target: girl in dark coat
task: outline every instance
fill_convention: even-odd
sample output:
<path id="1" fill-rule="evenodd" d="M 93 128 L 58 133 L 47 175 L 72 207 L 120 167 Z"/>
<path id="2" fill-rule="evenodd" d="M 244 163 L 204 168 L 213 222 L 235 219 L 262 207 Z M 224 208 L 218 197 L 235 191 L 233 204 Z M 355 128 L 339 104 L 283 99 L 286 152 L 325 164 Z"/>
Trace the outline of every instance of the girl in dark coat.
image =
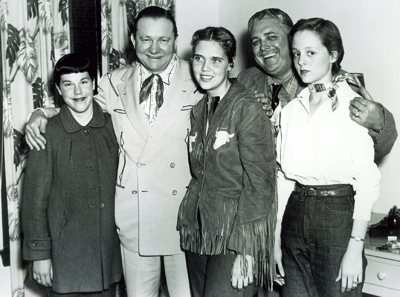
<path id="1" fill-rule="evenodd" d="M 122 272 L 119 242 L 114 220 L 114 200 L 118 153 L 118 148 L 109 116 L 103 113 L 99 105 L 93 101 L 93 81 L 96 71 L 87 58 L 78 54 L 70 54 L 61 58 L 56 64 L 54 74 L 56 86 L 65 103 L 61 108 L 59 115 L 49 119 L 45 134 L 46 140 L 46 149 L 41 151 L 31 150 L 29 157 L 24 188 L 22 216 L 23 231 L 24 235 L 23 250 L 24 259 L 32 262 L 33 278 L 40 284 L 52 288 L 47 292 L 52 296 L 71 294 L 75 296 L 91 293 L 97 296 L 111 296 L 110 286 L 120 280 Z"/>

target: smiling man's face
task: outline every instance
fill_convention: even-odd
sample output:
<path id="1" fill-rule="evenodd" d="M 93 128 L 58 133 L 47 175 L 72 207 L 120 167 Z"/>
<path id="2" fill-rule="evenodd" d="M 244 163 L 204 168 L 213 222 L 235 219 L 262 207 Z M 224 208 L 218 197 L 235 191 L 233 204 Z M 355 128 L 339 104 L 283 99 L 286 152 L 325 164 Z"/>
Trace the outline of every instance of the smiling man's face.
<path id="1" fill-rule="evenodd" d="M 292 62 L 291 53 L 288 42 L 288 38 L 289 30 L 282 26 L 278 19 L 271 18 L 266 18 L 254 21 L 252 28 L 250 33 L 253 53 L 256 61 L 265 71 L 268 75 L 277 79 L 278 80 L 284 80 L 292 70 Z"/>
<path id="2" fill-rule="evenodd" d="M 174 34 L 172 22 L 166 18 L 147 18 L 147 17 L 139 20 L 137 24 L 136 37 L 132 37 L 132 42 L 135 48 L 137 57 L 140 61 L 148 70 L 154 74 L 158 74 L 165 70 L 172 58 L 176 47 L 176 39 Z"/>

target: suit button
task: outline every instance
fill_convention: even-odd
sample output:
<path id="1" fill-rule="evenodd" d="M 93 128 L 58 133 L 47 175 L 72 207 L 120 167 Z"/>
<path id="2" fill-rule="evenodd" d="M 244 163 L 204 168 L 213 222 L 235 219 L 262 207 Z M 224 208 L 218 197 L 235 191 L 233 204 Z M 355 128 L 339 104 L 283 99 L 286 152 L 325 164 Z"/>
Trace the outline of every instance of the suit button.
<path id="1" fill-rule="evenodd" d="M 132 194 L 137 194 L 138 193 L 135 189 L 134 191 L 133 189 Z"/>
<path id="2" fill-rule="evenodd" d="M 177 195 L 178 191 L 177 193 L 177 190 L 173 190 L 172 193 L 174 196 Z"/>
<path id="3" fill-rule="evenodd" d="M 137 167 L 140 167 L 138 168 L 142 167 L 143 164 L 139 162 L 137 163 Z"/>
<path id="4" fill-rule="evenodd" d="M 175 163 L 172 162 L 170 165 L 171 168 L 175 168 Z"/>
<path id="5" fill-rule="evenodd" d="M 100 203 L 100 208 L 104 208 L 105 204 L 104 206 L 104 203 Z"/>
<path id="6" fill-rule="evenodd" d="M 86 133 L 87 135 L 90 131 L 90 129 L 86 128 L 84 130 L 85 135 Z"/>

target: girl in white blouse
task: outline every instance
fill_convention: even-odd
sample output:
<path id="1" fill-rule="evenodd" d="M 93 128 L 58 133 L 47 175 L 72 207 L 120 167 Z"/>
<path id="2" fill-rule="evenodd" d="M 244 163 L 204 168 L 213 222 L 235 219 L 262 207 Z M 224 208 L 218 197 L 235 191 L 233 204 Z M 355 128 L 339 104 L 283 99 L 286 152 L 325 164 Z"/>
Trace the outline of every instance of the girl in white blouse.
<path id="1" fill-rule="evenodd" d="M 343 296 L 362 296 L 362 288 L 366 263 L 364 252 L 364 240 L 373 204 L 379 194 L 379 185 L 380 173 L 374 162 L 373 142 L 366 129 L 353 122 L 348 115 L 349 101 L 358 96 L 347 84 L 346 78 L 349 74 L 337 76 L 344 53 L 342 41 L 338 28 L 330 21 L 318 18 L 297 21 L 290 34 L 294 65 L 297 72 L 307 87 L 281 111 L 281 125 L 277 143 L 277 159 L 281 169 L 278 174 L 278 188 L 279 202 L 278 219 L 282 219 L 281 233 L 279 221 L 276 234 L 276 258 L 280 273 L 284 277 L 285 283 L 283 290 L 284 296 Z"/>

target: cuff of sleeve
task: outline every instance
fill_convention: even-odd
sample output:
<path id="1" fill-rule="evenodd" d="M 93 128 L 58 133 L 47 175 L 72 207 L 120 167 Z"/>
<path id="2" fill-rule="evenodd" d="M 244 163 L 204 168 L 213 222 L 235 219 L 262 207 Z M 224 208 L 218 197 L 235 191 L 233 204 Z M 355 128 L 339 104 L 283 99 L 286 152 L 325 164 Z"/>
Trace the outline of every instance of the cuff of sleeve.
<path id="1" fill-rule="evenodd" d="M 384 130 L 386 126 L 386 112 L 384 107 L 380 104 L 379 105 L 383 112 L 384 123 L 382 127 L 377 131 L 372 129 L 369 129 L 371 133 L 378 134 L 382 133 Z"/>
<path id="2" fill-rule="evenodd" d="M 37 110 L 41 110 L 46 117 L 47 118 L 48 118 L 48 114 L 46 112 L 44 108 L 37 108 L 35 109 L 31 112 L 30 113 L 27 118 L 26 121 L 27 122 L 29 121 L 33 113 Z"/>
<path id="3" fill-rule="evenodd" d="M 51 258 L 51 238 L 32 238 L 24 242 L 24 259 L 27 260 L 42 260 Z"/>

